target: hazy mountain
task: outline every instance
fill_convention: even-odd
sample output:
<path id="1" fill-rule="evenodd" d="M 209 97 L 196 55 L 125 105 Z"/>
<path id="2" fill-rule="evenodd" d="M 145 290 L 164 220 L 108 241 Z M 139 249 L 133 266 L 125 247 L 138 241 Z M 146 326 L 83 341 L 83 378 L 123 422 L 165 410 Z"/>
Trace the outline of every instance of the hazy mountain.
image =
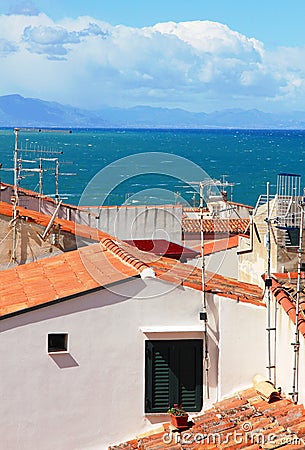
<path id="1" fill-rule="evenodd" d="M 0 96 L 0 127 L 38 127 L 101 128 L 121 128 L 126 127 L 137 128 L 227 128 L 298 129 L 305 129 L 305 111 L 282 114 L 267 113 L 254 109 L 250 110 L 230 109 L 208 113 L 194 113 L 181 109 L 175 109 L 140 106 L 129 108 L 119 108 L 107 107 L 94 111 L 81 109 L 53 102 L 49 102 L 38 99 L 27 98 L 17 95 Z"/>

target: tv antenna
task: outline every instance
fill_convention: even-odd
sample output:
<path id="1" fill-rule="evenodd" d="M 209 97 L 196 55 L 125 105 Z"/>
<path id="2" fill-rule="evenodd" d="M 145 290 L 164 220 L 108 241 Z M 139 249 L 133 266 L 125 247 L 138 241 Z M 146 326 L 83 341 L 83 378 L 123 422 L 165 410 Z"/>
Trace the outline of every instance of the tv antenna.
<path id="1" fill-rule="evenodd" d="M 12 170 L 14 171 L 13 190 L 13 194 L 11 199 L 13 206 L 13 216 L 11 222 L 13 229 L 12 262 L 17 263 L 17 223 L 19 199 L 19 187 L 22 176 L 21 177 L 22 172 L 26 172 L 39 173 L 39 184 L 41 192 L 39 192 L 39 211 L 40 209 L 42 195 L 42 174 L 45 169 L 42 168 L 42 159 L 53 159 L 55 163 L 56 192 L 55 197 L 58 203 L 59 198 L 58 191 L 58 175 L 59 171 L 58 167 L 58 163 L 56 165 L 56 160 L 58 162 L 58 158 L 44 158 L 40 157 L 40 163 L 38 168 L 27 168 L 23 167 L 22 163 L 33 163 L 37 162 L 37 154 L 54 155 L 58 155 L 64 153 L 61 151 L 56 151 L 48 149 L 36 148 L 36 141 L 33 148 L 27 148 L 27 143 L 25 150 L 19 146 L 19 132 L 42 133 L 71 133 L 71 130 L 55 129 L 29 128 L 14 128 L 15 140 L 13 162 L 14 160 L 14 166 Z M 22 151 L 36 155 L 33 160 L 22 159 L 20 155 Z"/>

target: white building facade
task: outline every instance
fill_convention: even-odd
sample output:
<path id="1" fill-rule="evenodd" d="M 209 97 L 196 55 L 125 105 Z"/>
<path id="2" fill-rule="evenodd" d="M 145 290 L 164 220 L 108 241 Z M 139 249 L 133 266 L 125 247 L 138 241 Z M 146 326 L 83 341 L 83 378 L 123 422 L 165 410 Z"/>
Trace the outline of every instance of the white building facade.
<path id="1" fill-rule="evenodd" d="M 262 332 L 265 322 L 265 307 L 208 293 L 209 398 L 206 397 L 206 383 L 203 353 L 204 343 L 204 327 L 199 315 L 202 310 L 202 293 L 198 290 L 152 278 L 132 278 L 127 280 L 33 308 L 29 305 L 20 313 L 3 316 L 0 322 L 1 336 L 0 342 L 1 366 L 0 371 L 1 405 L 0 427 L 2 447 L 8 450 L 46 450 L 107 449 L 108 445 L 120 442 L 168 421 L 166 396 L 170 393 L 174 402 L 181 399 L 190 411 L 196 414 L 224 396 L 249 385 L 254 375 L 263 372 L 266 365 L 265 351 L 266 347 Z M 172 356 L 178 361 L 175 367 L 171 361 Z M 164 374 L 158 378 L 159 369 Z"/>

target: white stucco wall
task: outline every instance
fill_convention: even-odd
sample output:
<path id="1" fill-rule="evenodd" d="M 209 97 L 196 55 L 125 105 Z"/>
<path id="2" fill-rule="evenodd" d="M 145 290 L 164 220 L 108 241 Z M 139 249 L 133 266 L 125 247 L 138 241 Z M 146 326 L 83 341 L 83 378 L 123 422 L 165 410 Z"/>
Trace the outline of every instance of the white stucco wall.
<path id="1" fill-rule="evenodd" d="M 253 377 L 257 374 L 265 375 L 267 363 L 266 356 L 267 349 L 266 338 L 266 308 L 250 304 L 235 301 L 219 297 L 219 324 L 220 334 L 219 347 L 220 351 L 219 358 L 219 394 L 220 398 L 235 393 L 237 389 L 241 389 L 249 387 L 252 383 Z"/>
<path id="2" fill-rule="evenodd" d="M 132 207 L 124 205 L 97 209 L 95 208 L 87 208 L 90 212 L 98 217 L 98 228 L 103 231 L 122 240 L 143 239 L 163 239 L 180 244 L 182 240 L 182 206 L 171 205 L 165 206 L 138 206 Z"/>
<path id="3" fill-rule="evenodd" d="M 191 289 L 171 285 L 154 279 L 146 280 L 147 286 L 139 279 L 116 286 L 116 293 L 104 290 L 42 309 L 4 320 L 0 324 L 1 329 L 0 352 L 2 363 L 0 369 L 1 405 L 0 427 L 2 448 L 8 450 L 27 450 L 35 448 L 39 450 L 106 449 L 109 443 L 120 442 L 152 427 L 161 417 L 144 415 L 144 354 L 145 340 L 149 336 L 142 330 L 149 328 L 157 339 L 170 338 L 174 339 L 197 338 L 202 337 L 199 315 L 201 308 L 201 294 Z M 46 353 L 46 335 L 53 332 L 64 332 L 69 334 L 69 354 L 51 356 Z M 216 383 L 214 379 L 211 399 L 216 401 Z M 140 292 L 143 298 L 130 298 Z M 160 420 L 169 420 L 167 415 Z"/>
<path id="4" fill-rule="evenodd" d="M 294 352 L 294 348 L 291 344 L 295 342 L 295 326 L 283 308 L 279 306 L 277 317 L 277 349 L 276 378 L 276 383 L 277 387 L 281 387 L 284 394 L 288 396 L 292 392 L 293 380 Z M 303 335 L 299 333 L 300 348 L 299 355 L 299 403 L 305 403 L 305 344 Z"/>
<path id="5" fill-rule="evenodd" d="M 232 278 L 238 278 L 238 259 L 237 252 L 238 248 L 236 247 L 217 252 L 205 256 L 205 264 L 206 270 L 212 273 L 216 273 L 220 275 Z M 187 261 L 187 263 L 200 268 L 202 267 L 202 257 L 198 257 Z"/>
<path id="6" fill-rule="evenodd" d="M 199 319 L 199 313 L 202 309 L 202 297 L 200 292 L 192 289 L 163 282 L 157 279 L 134 279 L 124 283 L 51 306 L 26 313 L 0 321 L 0 381 L 1 411 L 0 420 L 1 448 L 8 450 L 51 450 L 55 449 L 66 450 L 107 449 L 109 445 L 127 440 L 168 420 L 168 415 L 145 415 L 144 409 L 145 339 L 203 339 L 203 323 Z M 226 394 L 251 383 L 252 376 L 261 369 L 263 353 L 259 323 L 264 313 L 258 308 L 210 294 L 207 296 L 209 324 L 209 344 L 210 366 L 209 375 L 210 399 L 204 399 L 203 410 Z M 46 350 L 47 334 L 56 332 L 69 333 L 69 353 L 50 356 Z"/>
<path id="7" fill-rule="evenodd" d="M 181 244 L 182 240 L 182 205 L 167 205 L 147 206 L 143 205 L 135 206 L 115 206 L 99 208 L 93 206 L 80 209 L 72 205 L 62 204 L 57 214 L 59 218 L 70 220 L 78 224 L 87 225 L 93 228 L 98 228 L 103 231 L 122 240 L 141 239 L 165 239 L 169 241 Z M 39 211 L 44 214 L 52 215 L 56 208 L 56 203 L 44 198 L 39 201 L 38 197 L 27 195 L 20 195 L 19 200 L 19 205 L 30 210 Z M 1 198 L 3 202 L 11 203 L 11 197 L 13 193 L 11 186 L 7 186 L 1 193 Z"/>

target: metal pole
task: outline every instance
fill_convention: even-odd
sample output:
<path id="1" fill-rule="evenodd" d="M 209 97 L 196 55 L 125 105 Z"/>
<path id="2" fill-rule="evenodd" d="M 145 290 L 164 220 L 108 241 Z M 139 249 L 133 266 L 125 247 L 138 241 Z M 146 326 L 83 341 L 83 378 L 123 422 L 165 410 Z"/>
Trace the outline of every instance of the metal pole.
<path id="1" fill-rule="evenodd" d="M 276 334 L 277 312 L 277 308 L 276 301 L 272 302 L 271 287 L 272 287 L 271 270 L 271 228 L 270 205 L 270 183 L 267 181 L 267 216 L 265 220 L 267 224 L 267 240 L 266 244 L 267 250 L 267 277 L 265 281 L 265 286 L 267 290 L 267 329 L 266 327 L 267 335 L 267 354 L 268 363 L 267 367 L 268 373 L 268 377 L 269 381 L 276 385 Z M 272 305 L 274 309 L 273 324 L 272 321 L 271 314 L 272 312 Z M 272 349 L 272 343 L 271 332 L 275 333 L 274 334 L 273 347 Z"/>
<path id="2" fill-rule="evenodd" d="M 59 163 L 58 158 L 56 158 L 55 163 L 55 200 L 57 204 L 59 201 Z"/>
<path id="3" fill-rule="evenodd" d="M 39 161 L 39 212 L 41 212 L 41 203 L 43 192 L 43 174 L 42 163 L 42 159 L 40 156 Z"/>
<path id="4" fill-rule="evenodd" d="M 203 184 L 204 183 L 200 182 L 200 214 L 201 244 L 202 264 L 201 268 L 202 288 L 203 311 L 204 321 L 204 355 L 205 375 L 206 397 L 208 399 L 210 398 L 209 385 L 209 362 L 208 339 L 208 325 L 207 306 L 205 288 L 205 264 L 204 245 L 204 241 L 203 218 Z"/>
<path id="5" fill-rule="evenodd" d="M 268 280 L 267 287 L 267 334 L 268 338 L 267 342 L 268 354 L 268 380 L 271 381 L 271 370 L 272 366 L 271 359 L 271 298 L 270 285 L 269 287 L 270 282 Z M 270 203 L 269 205 L 270 197 L 269 188 L 270 186 L 268 181 L 267 184 L 267 220 L 266 218 L 267 224 L 267 279 L 270 280 L 271 278 L 271 258 L 270 237 Z"/>
<path id="6" fill-rule="evenodd" d="M 14 128 L 15 137 L 14 160 L 14 194 L 12 199 L 13 203 L 13 218 L 12 222 L 13 228 L 13 238 L 12 257 L 12 261 L 16 263 L 17 257 L 17 217 L 18 195 L 19 172 L 18 155 L 18 136 L 19 128 Z"/>
<path id="7" fill-rule="evenodd" d="M 293 372 L 292 395 L 292 399 L 295 404 L 299 403 L 298 402 L 299 391 L 299 351 L 300 347 L 299 334 L 299 327 L 298 329 L 299 322 L 300 302 L 301 280 L 302 257 L 303 237 L 303 226 L 304 204 L 304 196 L 300 205 L 301 211 L 300 226 L 299 237 L 298 260 L 297 286 L 296 299 L 296 308 L 295 331 L 295 340 L 293 344 L 294 350 L 294 361 Z"/>
<path id="8" fill-rule="evenodd" d="M 0 201 L 2 201 L 2 176 L 1 171 L 2 167 L 2 163 L 0 163 Z"/>

